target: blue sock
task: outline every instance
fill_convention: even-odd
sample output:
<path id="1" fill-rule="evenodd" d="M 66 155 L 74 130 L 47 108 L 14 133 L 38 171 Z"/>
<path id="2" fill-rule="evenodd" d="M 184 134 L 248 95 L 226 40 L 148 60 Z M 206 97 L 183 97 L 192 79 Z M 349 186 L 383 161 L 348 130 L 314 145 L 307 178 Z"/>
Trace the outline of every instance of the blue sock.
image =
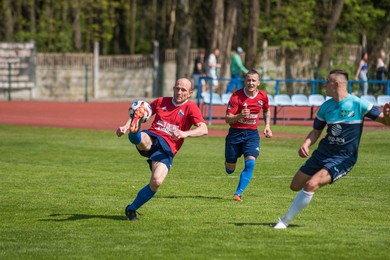
<path id="1" fill-rule="evenodd" d="M 235 171 L 233 170 L 231 170 L 225 167 L 225 168 L 227 174 L 231 174 Z"/>
<path id="2" fill-rule="evenodd" d="M 141 132 L 139 131 L 135 132 L 137 133 L 133 133 L 129 132 L 128 137 L 129 141 L 134 144 L 137 145 L 141 142 Z"/>
<path id="3" fill-rule="evenodd" d="M 149 184 L 147 185 L 139 191 L 136 197 L 132 203 L 128 208 L 130 210 L 136 210 L 141 207 L 141 206 L 147 202 L 154 196 L 156 192 L 151 190 Z"/>
<path id="4" fill-rule="evenodd" d="M 252 177 L 253 172 L 255 164 L 255 160 L 249 160 L 245 161 L 245 167 L 240 176 L 240 180 L 236 191 L 235 194 L 237 194 L 241 195 L 249 184 Z"/>

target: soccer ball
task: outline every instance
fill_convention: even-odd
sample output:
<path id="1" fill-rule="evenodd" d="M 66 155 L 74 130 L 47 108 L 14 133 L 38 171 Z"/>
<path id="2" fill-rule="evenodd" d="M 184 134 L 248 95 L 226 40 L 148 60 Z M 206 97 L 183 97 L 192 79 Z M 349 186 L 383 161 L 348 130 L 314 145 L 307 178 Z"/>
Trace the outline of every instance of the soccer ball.
<path id="1" fill-rule="evenodd" d="M 145 101 L 141 100 L 137 100 L 130 106 L 129 111 L 129 116 L 132 118 L 136 110 L 142 111 L 143 115 L 140 120 L 143 123 L 149 120 L 152 114 L 152 109 L 149 103 Z"/>

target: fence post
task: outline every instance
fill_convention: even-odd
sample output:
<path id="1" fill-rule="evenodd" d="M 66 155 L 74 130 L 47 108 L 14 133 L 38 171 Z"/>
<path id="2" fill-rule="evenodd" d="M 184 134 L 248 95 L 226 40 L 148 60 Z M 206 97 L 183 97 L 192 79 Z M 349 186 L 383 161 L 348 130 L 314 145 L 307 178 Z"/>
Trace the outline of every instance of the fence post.
<path id="1" fill-rule="evenodd" d="M 211 125 L 212 123 L 212 113 L 213 99 L 212 101 L 213 87 L 214 87 L 213 84 L 213 78 L 210 82 L 210 87 L 209 91 L 210 95 L 209 113 L 209 116 L 208 125 Z"/>
<path id="2" fill-rule="evenodd" d="M 8 63 L 8 101 L 11 101 L 12 100 L 11 93 L 11 63 Z"/>
<path id="3" fill-rule="evenodd" d="M 85 86 L 84 91 L 85 89 L 84 101 L 87 102 L 88 102 L 88 64 L 86 64 L 85 67 Z"/>
<path id="4" fill-rule="evenodd" d="M 311 80 L 312 84 L 312 89 L 311 94 L 315 94 L 316 92 L 316 81 L 315 80 Z"/>
<path id="5" fill-rule="evenodd" d="M 352 81 L 348 81 L 348 93 L 350 93 L 351 95 L 352 91 L 352 83 L 353 85 Z"/>

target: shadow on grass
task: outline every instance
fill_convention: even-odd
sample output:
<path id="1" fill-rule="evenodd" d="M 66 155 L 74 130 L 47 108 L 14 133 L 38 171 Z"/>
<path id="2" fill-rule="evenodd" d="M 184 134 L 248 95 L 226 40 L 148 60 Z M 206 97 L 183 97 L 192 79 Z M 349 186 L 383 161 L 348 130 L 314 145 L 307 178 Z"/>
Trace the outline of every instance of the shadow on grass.
<path id="1" fill-rule="evenodd" d="M 273 227 L 276 223 L 272 222 L 274 223 L 255 223 L 243 222 L 239 222 L 233 223 L 235 222 L 231 222 L 227 224 L 232 224 L 236 226 L 242 227 L 243 226 L 264 226 Z M 301 226 L 299 225 L 291 224 L 287 227 L 290 228 L 296 228 Z"/>
<path id="2" fill-rule="evenodd" d="M 212 197 L 199 195 L 187 196 L 178 196 L 173 195 L 169 196 L 159 196 L 154 198 L 158 199 L 162 199 L 160 198 L 169 199 L 201 199 L 218 200 L 227 200 L 226 198 L 218 197 Z"/>
<path id="3" fill-rule="evenodd" d="M 100 219 L 117 220 L 119 221 L 128 220 L 126 216 L 112 215 L 96 215 L 78 214 L 51 214 L 49 219 L 42 219 L 38 221 L 51 221 L 55 222 L 70 221 L 84 220 L 91 219 Z"/>

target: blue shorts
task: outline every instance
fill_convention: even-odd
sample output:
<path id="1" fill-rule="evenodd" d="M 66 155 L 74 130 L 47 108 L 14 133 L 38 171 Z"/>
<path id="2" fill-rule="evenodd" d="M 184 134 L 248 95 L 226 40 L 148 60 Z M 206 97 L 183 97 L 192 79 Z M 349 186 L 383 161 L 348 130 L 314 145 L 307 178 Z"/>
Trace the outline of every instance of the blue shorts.
<path id="1" fill-rule="evenodd" d="M 257 158 L 260 153 L 260 138 L 259 134 L 257 130 L 248 130 L 242 129 L 230 128 L 227 136 L 225 142 L 225 161 L 228 163 L 236 163 L 238 158 L 244 155 L 244 157 L 251 156 Z"/>
<path id="2" fill-rule="evenodd" d="M 327 169 L 332 179 L 331 183 L 346 175 L 351 171 L 356 161 L 349 156 L 335 156 L 331 157 L 323 155 L 316 150 L 308 160 L 301 166 L 300 171 L 310 176 L 312 176 L 322 169 Z"/>
<path id="3" fill-rule="evenodd" d="M 152 145 L 150 149 L 146 151 L 142 151 L 137 148 L 139 154 L 143 156 L 148 158 L 147 162 L 148 161 L 151 172 L 152 170 L 152 164 L 151 166 L 152 161 L 162 162 L 163 163 L 167 166 L 168 170 L 169 171 L 171 167 L 173 160 L 174 155 L 173 155 L 169 146 L 166 142 L 162 137 L 151 132 L 147 130 L 145 130 L 141 131 L 149 135 L 152 141 Z"/>

